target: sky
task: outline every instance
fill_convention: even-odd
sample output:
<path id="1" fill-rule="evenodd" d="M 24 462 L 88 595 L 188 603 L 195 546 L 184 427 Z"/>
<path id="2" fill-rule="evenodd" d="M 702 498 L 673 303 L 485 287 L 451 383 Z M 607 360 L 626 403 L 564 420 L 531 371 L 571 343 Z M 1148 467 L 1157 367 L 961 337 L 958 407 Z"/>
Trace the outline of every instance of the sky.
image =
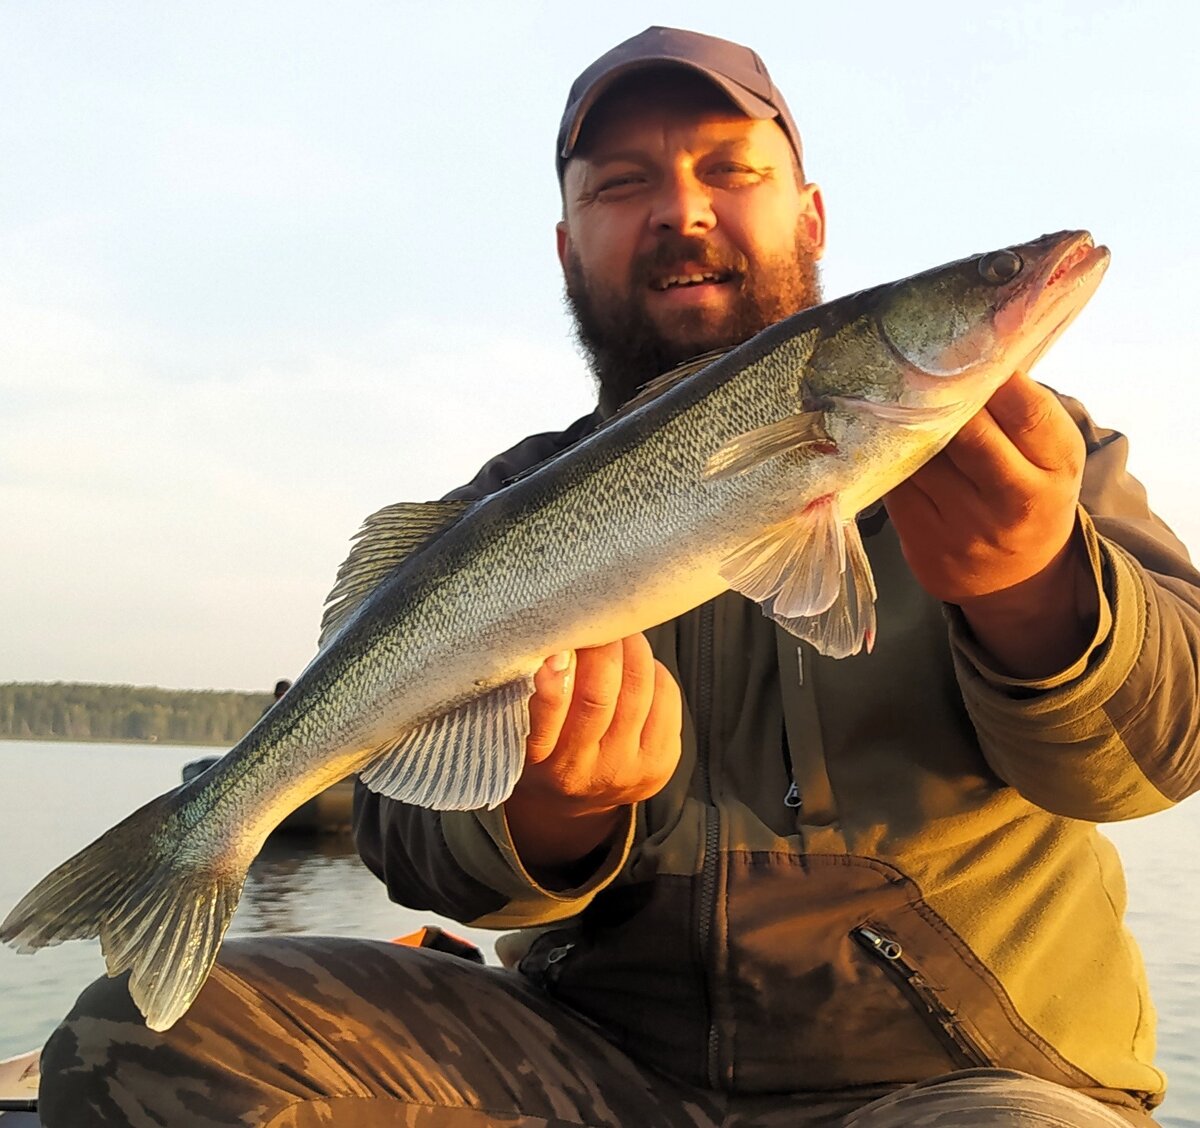
<path id="1" fill-rule="evenodd" d="M 690 27 L 752 45 L 764 58 L 804 133 L 807 173 L 823 187 L 830 228 L 824 276 L 827 298 L 1063 228 L 1087 228 L 1113 251 L 1112 267 L 1094 300 L 1036 370 L 1041 380 L 1084 401 L 1097 421 L 1131 436 L 1131 465 L 1159 514 L 1199 553 L 1200 519 L 1194 497 L 1200 229 L 1197 218 L 1200 5 L 1184 2 L 814 3 L 517 3 L 108 2 L 0 3 L 0 453 L 0 681 L 91 681 L 259 691 L 298 673 L 314 652 L 323 601 L 362 518 L 392 501 L 435 499 L 526 433 L 560 428 L 590 408 L 593 392 L 563 308 L 553 229 L 559 208 L 552 147 L 568 85 L 597 55 L 651 23 Z"/>

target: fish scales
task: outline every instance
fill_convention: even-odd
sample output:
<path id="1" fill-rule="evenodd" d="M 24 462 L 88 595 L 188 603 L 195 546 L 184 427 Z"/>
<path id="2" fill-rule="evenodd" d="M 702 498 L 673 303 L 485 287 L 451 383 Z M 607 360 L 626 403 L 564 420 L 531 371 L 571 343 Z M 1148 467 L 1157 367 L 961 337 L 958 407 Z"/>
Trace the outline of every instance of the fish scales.
<path id="1" fill-rule="evenodd" d="M 939 450 L 1014 370 L 1032 365 L 1094 293 L 1109 257 L 1085 232 L 1063 232 L 862 292 L 790 317 L 722 356 L 704 358 L 660 379 L 588 438 L 479 503 L 389 507 L 369 519 L 331 594 L 318 653 L 282 699 L 214 768 L 135 812 L 43 879 L 0 924 L 0 937 L 23 951 L 98 934 L 109 974 L 130 970 L 130 992 L 152 1028 L 166 1029 L 185 1012 L 212 966 L 250 864 L 266 836 L 290 811 L 351 771 L 393 799 L 450 809 L 495 806 L 509 794 L 521 772 L 533 674 L 548 654 L 612 641 L 671 619 L 732 586 L 798 637 L 835 658 L 870 648 L 874 635 L 874 587 L 854 518 Z"/>

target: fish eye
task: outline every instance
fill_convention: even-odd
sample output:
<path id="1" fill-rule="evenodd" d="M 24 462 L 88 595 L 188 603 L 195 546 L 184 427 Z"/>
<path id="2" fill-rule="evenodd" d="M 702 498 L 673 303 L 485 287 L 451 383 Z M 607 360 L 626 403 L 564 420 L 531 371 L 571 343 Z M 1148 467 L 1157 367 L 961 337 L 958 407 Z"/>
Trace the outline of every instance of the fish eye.
<path id="1" fill-rule="evenodd" d="M 980 275 L 986 282 L 998 285 L 1011 281 L 1023 269 L 1023 261 L 1018 254 L 1010 250 L 1002 250 L 983 257 L 979 262 L 978 267 Z"/>

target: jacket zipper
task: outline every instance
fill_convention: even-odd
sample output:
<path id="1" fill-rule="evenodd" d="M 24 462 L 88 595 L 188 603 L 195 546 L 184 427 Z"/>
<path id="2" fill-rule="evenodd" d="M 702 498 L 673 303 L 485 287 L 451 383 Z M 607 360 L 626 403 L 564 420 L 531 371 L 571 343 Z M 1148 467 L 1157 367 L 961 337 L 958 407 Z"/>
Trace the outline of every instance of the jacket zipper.
<path id="1" fill-rule="evenodd" d="M 720 836 L 719 817 L 713 794 L 710 760 L 713 704 L 715 609 L 711 600 L 700 608 L 697 698 L 695 711 L 697 752 L 702 768 L 706 809 L 704 848 L 699 903 L 698 935 L 700 956 L 704 966 L 708 1000 L 709 1023 L 703 1067 L 710 1088 L 719 1088 L 719 1037 L 716 1019 L 716 976 L 714 970 L 715 961 L 710 950 L 712 922 L 716 907 L 717 872 Z"/>
<path id="2" fill-rule="evenodd" d="M 794 778 L 793 769 L 785 724 L 782 732 L 781 747 L 785 775 L 789 782 L 788 788 L 784 795 L 783 804 L 787 808 L 797 811 L 802 805 L 802 798 L 797 784 Z"/>
<path id="3" fill-rule="evenodd" d="M 966 1029 L 957 1015 L 943 1004 L 937 994 L 920 973 L 904 956 L 902 946 L 873 924 L 869 923 L 851 929 L 851 936 L 869 953 L 881 962 L 892 978 L 917 1005 L 918 1010 L 945 1046 L 970 1066 L 989 1067 L 995 1065 Z"/>

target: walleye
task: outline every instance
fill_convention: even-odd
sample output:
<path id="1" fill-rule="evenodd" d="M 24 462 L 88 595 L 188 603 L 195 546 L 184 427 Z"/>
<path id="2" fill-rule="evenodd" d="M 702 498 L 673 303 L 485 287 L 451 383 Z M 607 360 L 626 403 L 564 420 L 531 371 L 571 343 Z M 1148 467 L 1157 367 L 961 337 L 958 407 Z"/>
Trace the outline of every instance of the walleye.
<path id="1" fill-rule="evenodd" d="M 1083 232 L 1065 232 L 944 266 L 796 314 L 724 354 L 705 357 L 659 379 L 584 440 L 480 501 L 392 505 L 368 519 L 330 594 L 316 655 L 288 693 L 209 771 L 142 807 L 43 879 L 7 916 L 0 937 L 23 951 L 98 935 L 109 975 L 130 971 L 129 991 L 152 1029 L 167 1029 L 185 1012 L 209 973 L 252 861 L 269 833 L 289 812 L 347 773 L 395 800 L 441 809 L 493 808 L 507 798 L 522 770 L 533 674 L 548 654 L 610 642 L 680 615 L 732 587 L 760 604 L 768 616 L 827 655 L 845 657 L 873 645 L 875 590 L 855 517 L 934 455 L 1016 369 L 1028 369 L 1091 297 L 1107 266 L 1108 252 Z"/>

